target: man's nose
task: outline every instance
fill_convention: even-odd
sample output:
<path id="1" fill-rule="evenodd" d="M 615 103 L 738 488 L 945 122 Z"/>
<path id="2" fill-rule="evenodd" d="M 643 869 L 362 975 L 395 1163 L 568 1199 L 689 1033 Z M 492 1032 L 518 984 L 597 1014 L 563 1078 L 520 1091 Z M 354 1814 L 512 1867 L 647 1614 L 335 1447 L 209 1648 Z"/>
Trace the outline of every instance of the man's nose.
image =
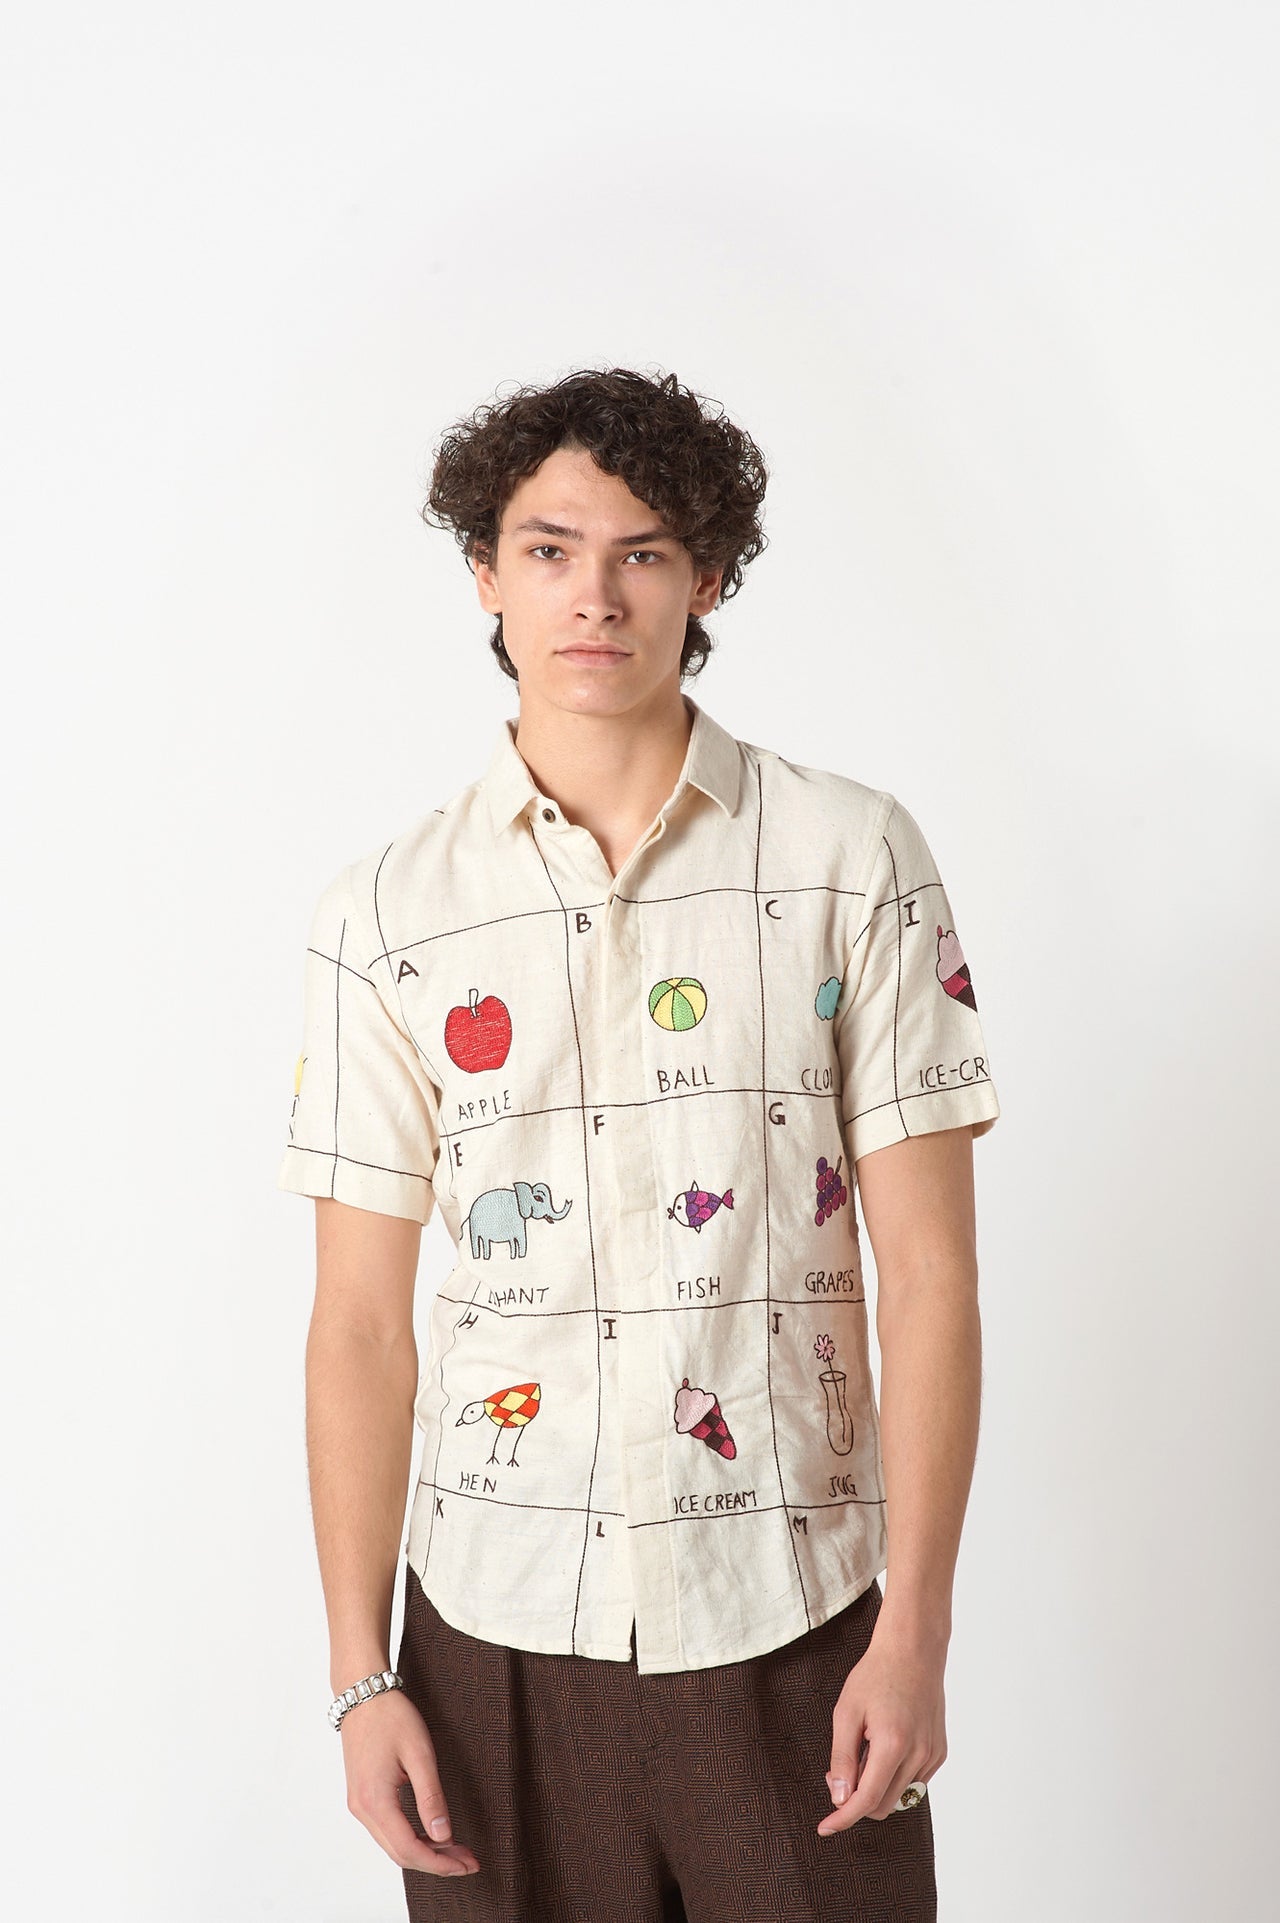
<path id="1" fill-rule="evenodd" d="M 575 607 L 584 618 L 592 621 L 603 620 L 619 615 L 622 611 L 622 600 L 615 571 L 607 561 L 587 559 L 581 564 L 575 583 Z"/>

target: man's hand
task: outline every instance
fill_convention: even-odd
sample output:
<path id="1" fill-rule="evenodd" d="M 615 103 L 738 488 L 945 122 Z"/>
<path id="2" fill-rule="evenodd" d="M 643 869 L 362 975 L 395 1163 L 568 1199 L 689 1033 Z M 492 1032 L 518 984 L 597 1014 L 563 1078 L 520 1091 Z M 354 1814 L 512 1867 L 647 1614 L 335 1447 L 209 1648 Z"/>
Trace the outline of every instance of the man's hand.
<path id="1" fill-rule="evenodd" d="M 880 1820 L 890 1815 L 909 1782 L 927 1782 L 946 1758 L 944 1691 L 945 1647 L 898 1634 L 881 1618 L 863 1657 L 851 1670 L 833 1712 L 832 1762 L 827 1782 L 835 1810 L 817 1825 L 817 1834 L 830 1835 L 868 1816 Z"/>
<path id="2" fill-rule="evenodd" d="M 398 1866 L 447 1876 L 479 1871 L 478 1861 L 470 1850 L 452 1840 L 447 1806 L 438 1773 L 435 1750 L 426 1723 L 402 1689 L 394 1689 L 355 1705 L 340 1725 L 348 1790 L 347 1806 Z M 441 1838 L 435 1847 L 419 1838 L 399 1802 L 398 1789 L 406 1782 L 411 1783 L 417 1811 L 428 1836 Z"/>

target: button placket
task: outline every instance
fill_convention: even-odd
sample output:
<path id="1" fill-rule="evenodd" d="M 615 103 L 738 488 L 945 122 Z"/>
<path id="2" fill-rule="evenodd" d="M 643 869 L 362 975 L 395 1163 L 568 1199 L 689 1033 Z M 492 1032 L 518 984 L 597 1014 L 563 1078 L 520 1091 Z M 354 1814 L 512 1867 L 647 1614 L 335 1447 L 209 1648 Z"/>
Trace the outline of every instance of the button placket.
<path id="1" fill-rule="evenodd" d="M 653 1515 L 655 1491 L 664 1485 L 661 1316 L 640 1312 L 618 1314 L 614 1323 L 616 1350 L 612 1358 L 618 1413 L 614 1470 L 623 1512 L 623 1553 L 629 1576 L 633 1614 L 643 1607 L 645 1646 L 670 1647 L 675 1636 L 676 1602 L 667 1531 L 627 1527 L 627 1522 Z M 662 838 L 668 822 L 659 814 L 614 876 L 589 830 L 576 829 L 553 809 L 543 853 L 552 871 L 599 885 L 597 999 L 581 1013 L 589 1046 L 612 1056 L 645 1054 L 646 999 L 639 922 L 643 909 L 630 897 L 648 851 Z M 651 1115 L 645 1104 L 645 1086 L 633 1071 L 612 1077 L 616 1102 L 594 1147 L 592 1182 L 601 1184 L 594 1233 L 604 1303 L 620 1310 L 642 1311 L 651 1306 L 646 1293 L 658 1211 Z M 541 808 L 533 809 L 531 826 L 541 830 Z"/>

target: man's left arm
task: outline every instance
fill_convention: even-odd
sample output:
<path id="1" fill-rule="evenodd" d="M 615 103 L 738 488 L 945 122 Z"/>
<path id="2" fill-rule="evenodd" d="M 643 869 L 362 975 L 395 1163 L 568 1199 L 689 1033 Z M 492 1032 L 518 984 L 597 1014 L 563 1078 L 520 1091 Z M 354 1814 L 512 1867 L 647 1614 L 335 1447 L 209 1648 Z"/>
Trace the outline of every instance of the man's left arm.
<path id="1" fill-rule="evenodd" d="M 943 1677 L 951 1628 L 952 1586 L 976 1453 L 981 1385 L 981 1356 L 971 1127 L 964 1125 L 906 1139 L 868 1153 L 856 1163 L 863 1216 L 874 1251 L 878 1283 L 876 1326 L 881 1355 L 880 1423 L 889 1552 L 883 1600 L 869 1648 L 852 1670 L 833 1712 L 832 1768 L 827 1781 L 836 1807 L 817 1829 L 825 1836 L 866 1817 L 886 1818 L 910 1781 L 927 1781 L 946 1758 Z"/>

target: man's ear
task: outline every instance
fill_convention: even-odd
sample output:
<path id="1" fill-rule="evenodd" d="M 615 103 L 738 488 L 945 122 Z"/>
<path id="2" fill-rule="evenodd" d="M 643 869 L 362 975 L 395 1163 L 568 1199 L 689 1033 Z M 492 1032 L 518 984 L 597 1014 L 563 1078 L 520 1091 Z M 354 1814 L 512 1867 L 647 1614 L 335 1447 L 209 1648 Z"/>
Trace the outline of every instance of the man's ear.
<path id="1" fill-rule="evenodd" d="M 473 558 L 472 568 L 482 609 L 491 614 L 498 615 L 502 612 L 500 595 L 496 576 L 491 566 L 478 558 Z"/>
<path id="2" fill-rule="evenodd" d="M 722 564 L 714 569 L 698 571 L 688 613 L 699 616 L 712 612 L 718 601 L 724 569 Z"/>

